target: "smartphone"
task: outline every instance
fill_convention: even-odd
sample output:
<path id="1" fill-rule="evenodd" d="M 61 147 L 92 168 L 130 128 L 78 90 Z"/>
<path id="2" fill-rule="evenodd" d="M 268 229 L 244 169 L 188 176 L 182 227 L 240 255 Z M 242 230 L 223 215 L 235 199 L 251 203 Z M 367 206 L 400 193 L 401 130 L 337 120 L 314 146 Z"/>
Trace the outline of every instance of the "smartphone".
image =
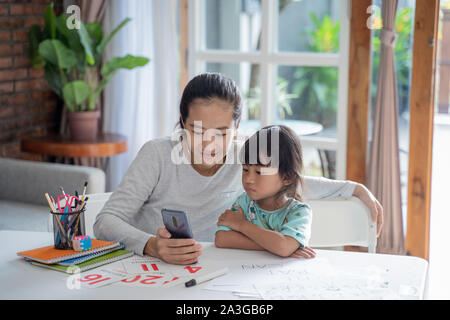
<path id="1" fill-rule="evenodd" d="M 193 238 L 193 235 L 187 214 L 183 211 L 174 210 L 168 209 L 163 209 L 161 210 L 163 222 L 166 228 L 171 234 L 171 238 Z"/>

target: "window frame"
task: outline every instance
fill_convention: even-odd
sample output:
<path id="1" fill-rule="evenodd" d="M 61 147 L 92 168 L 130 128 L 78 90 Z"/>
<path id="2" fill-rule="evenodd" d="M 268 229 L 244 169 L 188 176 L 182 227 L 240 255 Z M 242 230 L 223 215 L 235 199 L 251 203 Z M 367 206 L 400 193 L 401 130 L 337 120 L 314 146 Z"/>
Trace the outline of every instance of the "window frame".
<path id="1" fill-rule="evenodd" d="M 262 0 L 261 47 L 259 52 L 244 52 L 224 50 L 216 50 L 206 49 L 203 42 L 205 35 L 203 25 L 202 0 L 188 0 L 188 72 L 190 78 L 202 72 L 204 63 L 210 62 L 217 63 L 252 63 L 260 65 L 260 78 L 261 94 L 260 115 L 261 127 L 275 123 L 275 102 L 277 66 L 301 66 L 334 67 L 338 68 L 338 85 L 336 129 L 337 133 L 335 138 L 311 136 L 301 136 L 302 146 L 327 150 L 336 151 L 336 179 L 346 179 L 347 143 L 347 116 L 349 53 L 350 31 L 350 16 L 351 0 L 341 0 L 340 41 L 339 53 L 282 52 L 278 52 L 278 0 Z"/>

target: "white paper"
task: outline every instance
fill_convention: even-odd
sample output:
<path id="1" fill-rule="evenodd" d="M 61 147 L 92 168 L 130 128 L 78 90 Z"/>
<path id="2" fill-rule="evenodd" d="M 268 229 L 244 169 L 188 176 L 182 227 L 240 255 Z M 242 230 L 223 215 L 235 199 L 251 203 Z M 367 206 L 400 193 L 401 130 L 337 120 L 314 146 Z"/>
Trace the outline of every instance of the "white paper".
<path id="1" fill-rule="evenodd" d="M 284 300 L 297 299 L 398 299 L 399 295 L 390 286 L 388 270 L 377 266 L 351 267 L 337 267 L 331 264 L 329 260 L 321 257 L 309 260 L 303 259 L 287 259 L 282 263 L 263 263 L 243 262 L 230 267 L 230 274 L 214 280 L 203 289 L 208 290 L 225 291 L 242 296 L 248 295 L 254 297 L 259 296 L 264 299 L 279 299 Z M 402 287 L 401 293 L 410 294 L 414 292 L 409 288 Z"/>
<path id="2" fill-rule="evenodd" d="M 227 291 L 236 294 L 254 295 L 259 296 L 258 291 L 254 288 L 254 283 L 264 282 L 271 278 L 269 271 L 279 269 L 283 267 L 283 263 L 255 263 L 251 261 L 245 261 L 228 267 L 230 271 L 228 274 L 213 280 L 206 286 L 202 289 L 217 291 Z"/>

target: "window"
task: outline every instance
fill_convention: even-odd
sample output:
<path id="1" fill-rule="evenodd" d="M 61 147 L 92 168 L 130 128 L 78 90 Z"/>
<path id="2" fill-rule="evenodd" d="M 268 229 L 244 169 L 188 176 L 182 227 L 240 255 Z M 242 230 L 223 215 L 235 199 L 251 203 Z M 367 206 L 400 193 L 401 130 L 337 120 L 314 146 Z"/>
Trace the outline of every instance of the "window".
<path id="1" fill-rule="evenodd" d="M 332 178 L 345 179 L 346 159 L 346 139 L 349 25 L 349 0 L 189 0 L 189 72 L 191 77 L 205 71 L 222 73 L 236 81 L 245 99 L 245 106 L 240 128 L 243 133 L 248 129 L 255 129 L 272 124 L 287 124 L 299 134 L 303 143 L 306 175 L 324 175 Z"/>

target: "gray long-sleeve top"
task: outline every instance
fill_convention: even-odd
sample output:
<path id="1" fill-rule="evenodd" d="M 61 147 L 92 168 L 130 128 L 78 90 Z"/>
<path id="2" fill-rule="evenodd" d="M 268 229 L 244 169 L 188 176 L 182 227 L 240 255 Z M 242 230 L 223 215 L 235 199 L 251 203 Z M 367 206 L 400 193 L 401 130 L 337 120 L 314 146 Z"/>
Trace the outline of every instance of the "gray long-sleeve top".
<path id="1" fill-rule="evenodd" d="M 241 180 L 242 166 L 234 160 L 239 146 L 235 145 L 227 156 L 227 161 L 212 177 L 206 177 L 201 175 L 187 162 L 181 149 L 179 141 L 173 141 L 168 137 L 149 141 L 141 149 L 127 171 L 118 187 L 113 193 L 97 217 L 94 226 L 95 236 L 100 239 L 123 242 L 129 250 L 133 250 L 137 254 L 142 255 L 146 243 L 151 236 L 156 234 L 158 229 L 162 226 L 161 209 L 165 208 L 185 211 L 189 217 L 194 236 L 197 241 L 214 241 L 214 237 L 218 216 L 231 206 L 236 199 L 243 191 Z M 311 177 L 304 177 L 305 185 L 303 193 L 304 199 L 341 198 L 348 198 L 352 196 L 356 183 L 348 181 L 342 181 Z"/>

